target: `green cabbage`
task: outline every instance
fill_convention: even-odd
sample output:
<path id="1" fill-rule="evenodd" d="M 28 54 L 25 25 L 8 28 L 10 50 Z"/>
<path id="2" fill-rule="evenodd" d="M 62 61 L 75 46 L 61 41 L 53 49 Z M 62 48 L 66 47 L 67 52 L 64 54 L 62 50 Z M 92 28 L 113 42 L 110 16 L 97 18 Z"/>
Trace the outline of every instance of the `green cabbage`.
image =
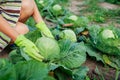
<path id="1" fill-rule="evenodd" d="M 52 13 L 53 16 L 58 16 L 63 15 L 64 10 L 62 6 L 58 4 L 55 4 L 53 5 L 49 8 L 51 13 Z"/>
<path id="2" fill-rule="evenodd" d="M 120 32 L 117 31 L 120 31 L 120 30 L 117 29 L 119 28 L 111 27 L 112 26 L 106 27 L 94 26 L 90 26 L 92 27 L 88 28 L 90 35 L 90 39 L 91 43 L 93 46 L 94 47 L 101 51 L 110 55 L 120 55 L 120 35 L 119 37 Z"/>
<path id="3" fill-rule="evenodd" d="M 102 37 L 106 39 L 111 38 L 115 38 L 115 36 L 112 30 L 106 29 L 107 30 L 103 30 L 102 33 Z"/>
<path id="4" fill-rule="evenodd" d="M 48 0 L 36 0 L 36 1 L 38 8 L 38 9 L 42 10 L 43 9 L 47 6 L 48 6 L 49 2 Z"/>
<path id="5" fill-rule="evenodd" d="M 59 11 L 63 9 L 62 8 L 59 4 L 57 4 L 53 6 L 53 10 L 55 11 Z"/>
<path id="6" fill-rule="evenodd" d="M 70 18 L 68 19 L 75 21 L 77 21 L 78 17 L 76 15 L 72 15 L 68 17 Z"/>
<path id="7" fill-rule="evenodd" d="M 74 42 L 78 41 L 77 40 L 76 35 L 74 32 L 75 31 L 73 31 L 69 29 L 70 30 L 63 30 L 60 34 L 60 38 L 65 39 L 69 39 Z"/>
<path id="8" fill-rule="evenodd" d="M 59 57 L 60 48 L 59 47 L 58 43 L 53 39 L 45 37 L 41 37 L 40 39 L 39 37 L 35 43 L 39 50 L 41 55 L 47 60 L 52 60 L 58 57 Z"/>
<path id="9" fill-rule="evenodd" d="M 43 6 L 46 4 L 44 4 L 44 0 L 40 0 L 39 3 L 42 7 Z"/>
<path id="10" fill-rule="evenodd" d="M 76 43 L 78 42 L 74 43 L 76 42 L 72 42 L 69 40 L 61 40 L 59 41 L 60 51 L 61 49 L 60 54 L 60 59 L 56 61 L 57 63 L 63 65 L 68 68 L 77 68 L 81 66 L 86 60 L 86 48 L 84 44 L 84 42 Z"/>

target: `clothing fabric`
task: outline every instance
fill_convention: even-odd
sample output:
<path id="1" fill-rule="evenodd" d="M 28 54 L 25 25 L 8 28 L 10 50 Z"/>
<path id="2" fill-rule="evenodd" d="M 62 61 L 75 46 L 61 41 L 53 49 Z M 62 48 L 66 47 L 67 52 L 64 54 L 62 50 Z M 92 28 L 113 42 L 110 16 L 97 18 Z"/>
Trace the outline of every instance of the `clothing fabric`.
<path id="1" fill-rule="evenodd" d="M 0 14 L 3 18 L 7 20 L 11 27 L 15 27 L 20 15 L 21 3 L 23 2 L 20 0 L 0 0 Z M 8 45 L 11 40 L 10 39 L 8 36 L 1 32 L 0 33 L 0 52 Z"/>

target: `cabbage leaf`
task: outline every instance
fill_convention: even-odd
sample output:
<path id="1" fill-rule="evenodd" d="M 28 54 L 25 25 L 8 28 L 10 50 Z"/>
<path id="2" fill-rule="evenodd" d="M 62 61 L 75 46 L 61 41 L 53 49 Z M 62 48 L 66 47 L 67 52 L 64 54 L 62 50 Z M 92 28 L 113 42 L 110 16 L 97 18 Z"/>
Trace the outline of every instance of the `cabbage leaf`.
<path id="1" fill-rule="evenodd" d="M 83 64 L 86 60 L 86 50 L 85 46 L 83 42 L 79 43 L 75 43 L 70 41 L 71 40 L 61 40 L 60 42 L 59 40 L 60 50 L 61 50 L 60 53 L 60 58 L 57 63 L 58 63 L 67 67 L 68 68 L 75 68 L 81 66 L 81 64 Z"/>
<path id="2" fill-rule="evenodd" d="M 0 80 L 17 80 L 16 72 L 14 66 L 15 65 L 13 65 L 6 59 L 0 59 Z"/>
<path id="3" fill-rule="evenodd" d="M 31 61 L 25 61 L 17 62 L 19 63 L 15 64 L 15 68 L 17 72 L 18 80 L 42 80 L 47 77 L 48 71 L 47 65 L 41 62 L 33 60 L 29 60 Z"/>

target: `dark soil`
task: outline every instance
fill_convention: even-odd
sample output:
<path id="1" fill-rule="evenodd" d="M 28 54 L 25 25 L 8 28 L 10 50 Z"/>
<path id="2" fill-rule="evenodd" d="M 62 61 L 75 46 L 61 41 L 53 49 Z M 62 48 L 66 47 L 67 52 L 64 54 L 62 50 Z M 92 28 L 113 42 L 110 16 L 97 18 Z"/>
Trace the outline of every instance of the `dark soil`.
<path id="1" fill-rule="evenodd" d="M 8 57 L 8 55 L 11 50 L 10 46 L 8 46 L 1 52 L 0 53 L 0 58 L 4 58 Z"/>

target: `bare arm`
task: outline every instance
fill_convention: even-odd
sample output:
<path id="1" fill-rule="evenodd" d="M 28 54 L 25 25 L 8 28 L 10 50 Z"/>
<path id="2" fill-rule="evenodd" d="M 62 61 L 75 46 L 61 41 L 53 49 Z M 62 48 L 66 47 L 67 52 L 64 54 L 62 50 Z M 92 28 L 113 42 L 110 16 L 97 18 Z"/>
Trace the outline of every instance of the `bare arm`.
<path id="1" fill-rule="evenodd" d="M 4 18 L 0 15 L 0 31 L 7 35 L 9 37 L 14 41 L 15 41 L 17 37 L 19 34 L 19 33 L 14 30 Z"/>
<path id="2" fill-rule="evenodd" d="M 33 16 L 34 20 L 35 18 L 36 23 L 38 23 L 42 21 L 43 21 L 43 20 L 40 14 L 36 4 L 34 0 L 33 0 L 34 2 L 33 1 L 34 5 L 34 9 L 33 13 L 34 11 Z"/>

